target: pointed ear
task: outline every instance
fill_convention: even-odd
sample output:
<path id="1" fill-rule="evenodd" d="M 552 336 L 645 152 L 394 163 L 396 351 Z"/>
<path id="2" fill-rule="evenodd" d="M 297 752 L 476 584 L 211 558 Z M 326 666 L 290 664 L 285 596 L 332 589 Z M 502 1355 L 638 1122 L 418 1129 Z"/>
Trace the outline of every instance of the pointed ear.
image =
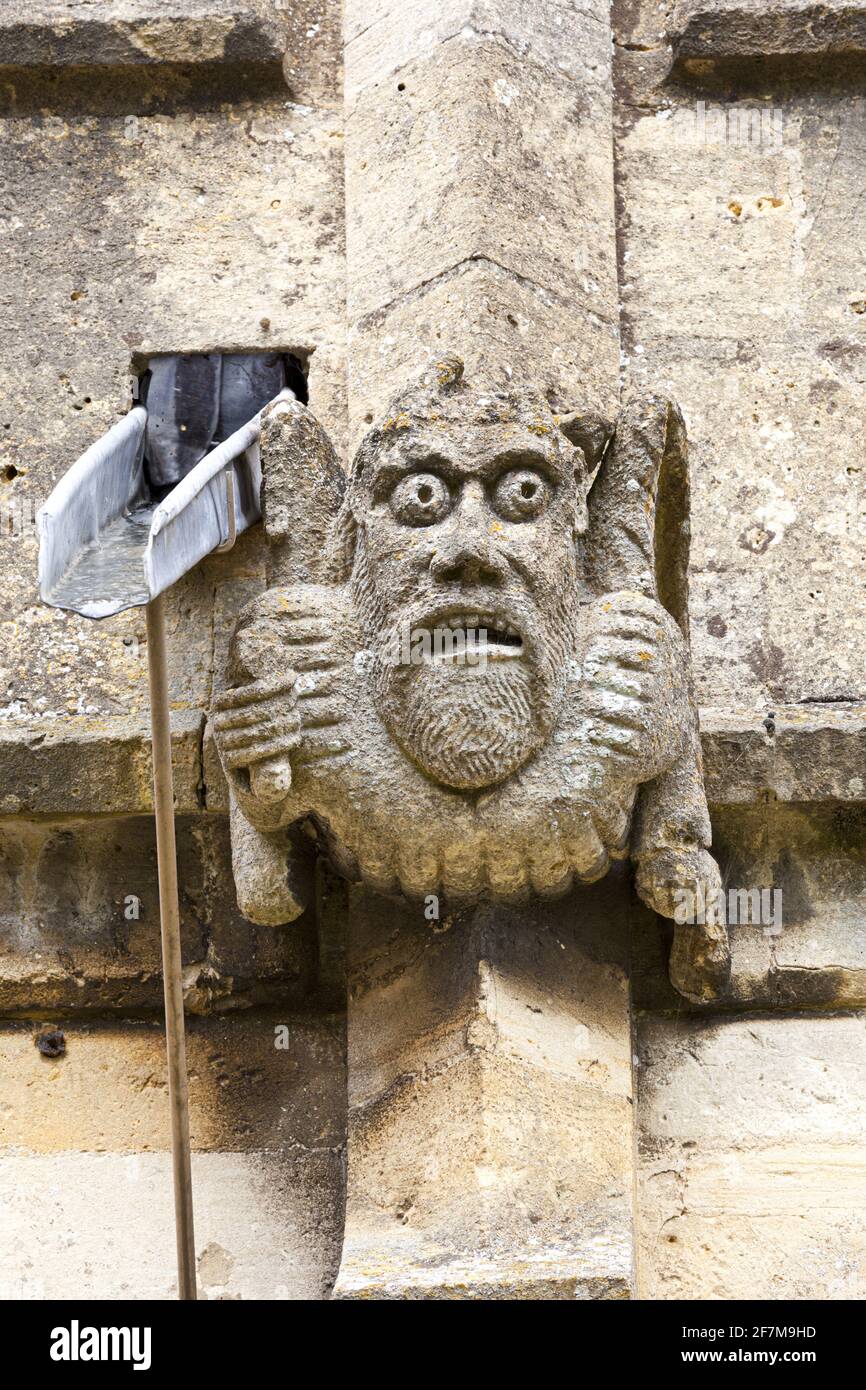
<path id="1" fill-rule="evenodd" d="M 587 580 L 597 594 L 631 588 L 659 600 L 688 636 L 689 476 L 686 432 L 682 415 L 674 402 L 657 395 L 627 397 L 623 404 L 613 438 L 589 501 L 590 525 L 585 550 Z"/>
<path id="2" fill-rule="evenodd" d="M 613 433 L 613 426 L 609 420 L 594 412 L 574 412 L 558 418 L 559 427 L 569 442 L 581 449 L 586 462 L 587 478 L 587 494 L 594 483 L 600 464 Z"/>

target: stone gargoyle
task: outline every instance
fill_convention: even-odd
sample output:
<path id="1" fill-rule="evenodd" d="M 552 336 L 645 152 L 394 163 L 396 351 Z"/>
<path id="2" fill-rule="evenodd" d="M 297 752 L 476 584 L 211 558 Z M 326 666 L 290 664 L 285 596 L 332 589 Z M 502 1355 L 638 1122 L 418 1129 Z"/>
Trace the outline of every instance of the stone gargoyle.
<path id="1" fill-rule="evenodd" d="M 639 897 L 659 914 L 673 918 L 680 889 L 713 898 L 720 876 L 712 856 L 687 637 L 688 475 L 684 424 L 676 405 L 654 396 L 626 401 L 613 430 L 593 414 L 556 416 L 543 396 L 527 386 L 483 389 L 466 382 L 459 358 L 448 356 L 402 394 L 364 438 L 346 478 L 323 431 L 307 408 L 295 402 L 273 405 L 263 421 L 263 514 L 269 546 L 269 587 L 244 613 L 233 637 L 226 688 L 217 700 L 212 728 L 230 789 L 234 870 L 241 912 L 256 923 L 276 925 L 294 920 L 309 902 L 311 838 L 344 876 L 416 901 L 437 894 L 445 903 L 553 897 L 603 877 L 613 859 L 632 857 Z M 725 927 L 714 922 L 675 926 L 670 969 L 674 985 L 692 999 L 710 999 L 724 987 L 730 964 Z"/>

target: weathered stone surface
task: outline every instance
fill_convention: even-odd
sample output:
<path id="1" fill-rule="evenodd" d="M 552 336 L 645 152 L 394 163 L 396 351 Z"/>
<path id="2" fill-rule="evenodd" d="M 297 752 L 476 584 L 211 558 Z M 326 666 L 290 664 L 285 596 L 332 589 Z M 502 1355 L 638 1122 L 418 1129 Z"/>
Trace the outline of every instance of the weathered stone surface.
<path id="1" fill-rule="evenodd" d="M 784 69 L 793 70 L 797 60 L 834 58 L 843 64 L 866 49 L 866 14 L 859 0 L 740 0 L 670 0 L 664 5 L 651 0 L 616 0 L 612 14 L 615 42 L 621 46 L 621 69 L 628 85 L 641 90 L 654 104 L 658 102 L 658 89 L 652 98 L 652 87 L 660 88 L 673 70 L 690 80 L 706 77 L 712 64 L 723 63 L 729 77 L 737 80 L 744 75 L 738 64 L 773 62 L 776 81 Z"/>
<path id="2" fill-rule="evenodd" d="M 359 99 L 350 117 L 351 146 L 347 167 L 347 196 L 352 213 L 348 229 L 348 253 L 354 269 L 349 289 L 349 312 L 354 322 L 470 258 L 489 260 L 538 286 L 568 298 L 610 323 L 615 317 L 615 291 L 608 238 L 612 217 L 609 93 L 599 102 L 596 87 L 582 89 L 565 77 L 538 70 L 497 44 L 458 39 L 446 43 L 436 62 L 401 70 L 401 82 L 385 102 L 378 86 Z"/>
<path id="3" fill-rule="evenodd" d="M 649 1019 L 640 1021 L 638 1039 L 638 1295 L 650 1299 L 862 1299 L 866 1293 L 866 1126 L 861 1079 L 866 1059 L 864 1015 L 831 1018 Z"/>
<path id="4" fill-rule="evenodd" d="M 350 437 L 357 442 L 368 425 L 385 411 L 393 382 L 407 379 L 434 362 L 445 344 L 462 341 L 467 375 L 474 379 L 492 373 L 503 385 L 522 373 L 531 359 L 537 382 L 557 410 L 565 414 L 577 409 L 593 410 L 612 417 L 617 405 L 616 383 L 619 352 L 618 326 L 583 313 L 571 299 L 515 278 L 495 263 L 474 259 L 424 285 L 383 312 L 370 315 L 352 329 L 349 371 Z"/>
<path id="5" fill-rule="evenodd" d="M 262 419 L 261 450 L 268 456 L 268 468 L 262 479 L 262 503 L 263 523 L 268 539 L 268 583 L 315 583 L 320 576 L 323 558 L 330 541 L 334 523 L 345 493 L 345 476 L 332 444 L 314 416 L 298 401 L 286 401 L 268 409 Z"/>
<path id="6" fill-rule="evenodd" d="M 853 702 L 836 704 L 772 705 L 750 714 L 709 707 L 701 710 L 701 731 L 707 792 L 709 804 L 723 806 L 767 800 L 768 794 L 780 802 L 862 802 L 866 796 L 866 706 Z"/>
<path id="7" fill-rule="evenodd" d="M 98 719 L 81 717 L 44 720 L 25 725 L 0 723 L 0 812 L 2 816 L 139 814 L 153 809 L 150 725 L 147 717 Z M 172 714 L 172 743 L 176 810 L 182 814 L 202 809 L 201 744 L 204 718 L 201 711 L 188 710 Z"/>
<path id="8" fill-rule="evenodd" d="M 0 1290 L 5 1298 L 176 1297 L 164 1036 L 160 1023 L 82 1024 L 65 1022 L 66 1054 L 53 1062 L 41 1057 L 32 1041 L 37 1025 L 6 1026 L 0 1035 L 0 1192 L 6 1236 L 0 1255 Z M 346 1122 L 342 1028 L 328 1019 L 299 1018 L 281 1010 L 222 1020 L 190 1020 L 187 1030 L 199 1285 L 202 1298 L 322 1298 L 332 1283 L 339 1258 L 342 1207 L 341 1152 Z M 285 1048 L 276 1049 L 277 1028 L 284 1028 Z"/>
<path id="9" fill-rule="evenodd" d="M 88 722 L 96 734 L 107 731 L 126 717 L 142 725 L 148 718 L 146 625 L 143 609 L 131 609 L 102 624 L 38 604 L 36 586 L 36 539 L 32 532 L 28 535 L 7 535 L 0 544 L 0 590 L 7 597 L 1 626 L 4 639 L 0 725 L 5 728 L 45 725 L 48 730 L 68 725 L 71 738 Z M 209 696 L 213 661 L 212 622 L 213 588 L 204 569 L 198 569 L 176 585 L 167 598 L 170 697 L 175 712 L 194 712 Z M 0 493 L 10 495 L 12 509 L 22 497 L 27 506 L 33 493 L 17 472 L 11 486 Z M 223 571 L 228 579 L 232 566 Z"/>
<path id="10" fill-rule="evenodd" d="M 700 710 L 701 740 L 708 799 L 712 808 L 764 800 L 769 791 L 781 802 L 859 802 L 864 798 L 866 753 L 866 710 L 853 702 L 848 705 L 775 706 L 771 711 L 773 736 L 767 730 L 768 711 L 738 712 L 711 707 Z M 6 801 L 6 815 L 20 809 L 54 816 L 68 812 L 140 814 L 152 809 L 149 752 L 149 725 L 145 719 L 127 720 L 53 720 L 0 728 L 0 765 L 8 788 L 25 768 L 15 799 Z M 209 722 L 205 730 L 201 765 L 196 742 L 205 713 L 192 710 L 174 716 L 176 801 L 179 812 L 200 809 L 202 796 L 209 812 L 228 811 L 228 793 Z M 220 609 L 216 663 L 224 671 L 231 632 L 241 609 L 263 588 L 263 579 L 251 579 L 247 589 L 221 589 L 229 604 Z M 41 760 L 40 784 L 34 784 L 34 773 Z M 77 785 L 80 793 L 73 801 L 70 791 Z M 31 788 L 25 801 L 23 786 Z"/>
<path id="11" fill-rule="evenodd" d="M 153 818 L 115 819 L 104 817 L 29 820 L 22 817 L 0 820 L 0 1009 L 6 1014 L 32 1014 L 34 1010 L 91 1011 L 108 1008 L 162 1009 L 158 892 Z M 317 998 L 315 928 L 310 918 L 281 933 L 254 927 L 237 913 L 231 880 L 228 826 L 224 818 L 184 816 L 177 821 L 185 996 L 188 1010 L 197 1014 L 245 1008 L 258 1001 L 279 999 L 312 1004 Z"/>
<path id="12" fill-rule="evenodd" d="M 187 1023 L 192 1145 L 195 1151 L 329 1153 L 335 1157 L 344 1139 L 345 1117 L 342 1026 L 336 1019 L 299 1017 L 290 1010 L 273 1009 L 220 1018 L 191 1018 Z M 141 1153 L 170 1149 L 170 1125 L 162 1021 L 83 1022 L 67 1019 L 63 1024 L 67 1050 L 62 1058 L 48 1062 L 33 1045 L 37 1024 L 6 1024 L 0 1029 L 2 1141 L 5 1148 L 32 1153 L 76 1152 Z"/>
<path id="13" fill-rule="evenodd" d="M 348 306 L 350 344 L 349 391 L 352 449 L 364 428 L 411 372 L 447 347 L 459 350 L 472 370 L 502 383 L 521 373 L 531 355 L 536 380 L 557 397 L 575 397 L 566 408 L 611 408 L 616 392 L 617 352 L 609 33 L 606 2 L 583 10 L 552 0 L 528 12 L 512 5 L 451 0 L 434 14 L 382 0 L 352 0 L 346 11 L 347 150 L 346 155 Z"/>
<path id="14" fill-rule="evenodd" d="M 286 0 L 280 17 L 286 29 L 283 71 L 293 98 L 298 101 L 343 108 L 343 7 L 340 0 Z"/>
<path id="15" fill-rule="evenodd" d="M 580 915 L 564 905 L 507 913 L 485 909 L 426 922 L 422 910 L 397 909 L 358 889 L 352 894 L 349 926 L 349 1176 L 346 1228 L 336 1299 L 521 1299 L 628 1298 L 631 1290 L 631 1214 L 632 1150 L 631 1054 L 622 883 L 585 890 Z"/>
<path id="16" fill-rule="evenodd" d="M 6 1237 L 0 1250 L 0 1297 L 13 1300 L 176 1299 L 175 1245 L 170 1158 L 167 1153 L 62 1153 L 0 1156 L 0 1194 Z M 199 1300 L 312 1300 L 327 1297 L 339 1259 L 341 1199 L 339 1165 L 330 1155 L 298 1155 L 255 1151 L 193 1154 L 198 1296 Z"/>
<path id="17" fill-rule="evenodd" d="M 675 0 L 668 30 L 676 52 L 682 58 L 747 58 L 756 56 L 862 52 L 866 47 L 866 8 L 859 0 L 765 0 Z"/>
<path id="18" fill-rule="evenodd" d="M 526 6 L 506 0 L 441 0 L 434 8 L 404 4 L 397 0 L 353 0 L 346 6 L 346 101 L 351 106 L 362 89 L 382 83 L 416 58 L 427 56 L 443 43 L 458 36 L 471 43 L 491 41 L 504 44 L 525 62 L 538 63 L 590 87 L 595 83 L 606 87 L 610 68 L 609 39 L 609 0 L 595 0 L 579 8 L 553 0 Z"/>
<path id="19" fill-rule="evenodd" d="M 795 776 L 775 779 L 778 799 L 852 801 L 851 810 L 791 808 L 764 799 L 762 788 L 772 785 L 772 748 L 760 723 L 750 744 L 747 723 L 705 717 L 704 760 L 714 808 L 714 843 L 727 884 L 784 886 L 786 925 L 782 938 L 772 942 L 759 930 L 733 931 L 730 1003 L 753 1006 L 858 1004 L 866 997 L 863 889 L 856 876 L 861 795 L 849 780 L 862 757 L 862 732 L 834 708 L 791 724 L 792 743 L 775 768 Z M 9 884 L 4 896 L 3 1004 L 8 1010 L 37 1007 L 92 1008 L 108 1003 L 159 1005 L 156 890 L 152 824 L 138 820 L 101 827 L 79 823 L 32 827 L 8 821 L 1 831 Z M 227 910 L 232 889 L 225 877 L 225 827 L 202 822 L 193 839 L 182 838 L 182 880 L 187 893 L 188 962 L 208 971 L 212 1006 L 228 1007 L 279 986 L 308 989 L 308 937 L 289 931 L 256 930 Z M 149 734 L 139 725 L 123 744 L 97 731 L 68 746 L 66 725 L 40 747 L 42 794 L 27 802 L 34 814 L 107 814 L 113 806 L 139 816 L 150 807 Z M 639 1003 L 680 1009 L 683 1003 L 666 984 L 666 940 L 654 919 L 642 931 L 641 968 L 636 978 Z M 178 810 L 196 811 L 198 718 L 191 721 L 188 742 L 175 742 Z M 227 810 L 225 783 L 211 736 L 206 743 L 205 770 L 208 809 Z M 795 917 L 803 894 L 788 895 L 790 872 L 776 872 L 783 854 L 807 876 L 808 917 Z M 141 921 L 126 921 L 122 911 L 128 893 L 141 898 Z M 33 778 L 32 755 L 16 729 L 13 747 Z M 5 785 L 23 785 L 15 760 L 6 763 Z M 210 899 L 211 960 L 201 944 Z M 76 786 L 81 793 L 74 803 L 56 804 Z M 22 895 L 29 882 L 32 908 Z M 749 845 L 762 847 L 757 860 Z"/>
<path id="20" fill-rule="evenodd" d="M 862 95 L 851 92 L 842 75 L 812 88 L 792 78 L 735 87 L 729 79 L 654 93 L 655 111 L 623 102 L 618 176 L 622 239 L 623 347 L 630 381 L 662 384 L 679 400 L 688 423 L 693 480 L 691 601 L 692 637 L 699 702 L 728 709 L 751 708 L 762 717 L 780 703 L 863 701 L 866 634 L 849 616 L 862 606 L 864 495 L 861 439 L 864 423 L 863 362 L 865 321 L 859 263 L 860 218 L 850 190 L 861 186 L 866 165 Z M 730 116 L 737 132 L 748 112 L 767 118 L 745 141 L 727 134 Z M 726 121 L 721 134 L 712 135 L 716 106 Z M 698 125 L 698 100 L 705 103 L 704 126 Z"/>
<path id="21" fill-rule="evenodd" d="M 866 756 L 866 712 L 860 704 L 781 706 L 748 713 L 708 707 L 700 710 L 701 744 L 707 797 L 714 818 L 719 807 L 766 801 L 769 791 L 778 802 L 860 802 L 864 796 Z M 208 721 L 204 739 L 204 765 L 207 810 L 224 813 L 228 808 L 228 793 L 213 736 L 212 724 Z M 765 721 L 772 712 L 773 737 L 769 736 Z"/>
<path id="22" fill-rule="evenodd" d="M 226 62 L 230 61 L 281 62 L 286 46 L 286 24 L 279 5 L 267 0 L 133 0 L 57 0 L 6 0 L 0 20 L 0 61 L 5 65 L 109 65 Z"/>

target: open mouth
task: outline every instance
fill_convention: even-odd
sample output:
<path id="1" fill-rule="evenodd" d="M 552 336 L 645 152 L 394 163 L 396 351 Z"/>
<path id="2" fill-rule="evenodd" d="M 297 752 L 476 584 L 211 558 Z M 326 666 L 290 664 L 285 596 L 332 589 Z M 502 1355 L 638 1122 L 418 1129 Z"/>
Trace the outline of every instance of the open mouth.
<path id="1" fill-rule="evenodd" d="M 522 635 L 500 615 L 478 612 L 467 612 L 447 615 L 432 621 L 426 630 L 430 635 L 429 659 L 433 661 L 463 661 L 467 664 L 481 664 L 488 660 L 502 660 L 517 659 L 523 656 L 524 646 Z"/>

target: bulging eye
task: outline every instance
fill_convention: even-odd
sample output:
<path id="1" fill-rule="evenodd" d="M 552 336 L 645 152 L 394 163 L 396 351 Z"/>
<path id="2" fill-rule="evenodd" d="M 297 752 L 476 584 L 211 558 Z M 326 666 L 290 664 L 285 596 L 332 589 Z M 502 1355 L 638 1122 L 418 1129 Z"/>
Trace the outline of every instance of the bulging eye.
<path id="1" fill-rule="evenodd" d="M 444 519 L 451 507 L 451 497 L 448 487 L 439 475 L 432 473 L 416 473 L 404 477 L 396 486 L 391 494 L 390 505 L 393 514 L 400 523 L 413 526 L 422 526 L 434 524 Z"/>
<path id="2" fill-rule="evenodd" d="M 508 521 L 518 522 L 536 519 L 546 508 L 550 499 L 550 485 L 542 475 L 532 469 L 514 469 L 501 476 L 494 487 L 493 501 L 496 511 Z"/>

